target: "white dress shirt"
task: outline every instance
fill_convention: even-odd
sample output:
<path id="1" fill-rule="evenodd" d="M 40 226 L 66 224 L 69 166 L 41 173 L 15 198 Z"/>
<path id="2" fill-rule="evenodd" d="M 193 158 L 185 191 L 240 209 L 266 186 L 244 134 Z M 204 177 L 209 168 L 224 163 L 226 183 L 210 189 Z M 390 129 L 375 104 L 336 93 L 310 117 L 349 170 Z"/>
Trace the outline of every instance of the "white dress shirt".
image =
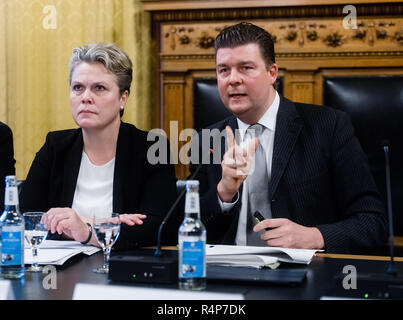
<path id="1" fill-rule="evenodd" d="M 113 211 L 113 183 L 115 160 L 114 158 L 104 165 L 99 166 L 92 164 L 85 152 L 83 152 L 75 191 L 73 201 L 72 208 L 76 211 L 79 216 L 84 216 L 91 217 L 95 214 L 99 217 L 105 217 L 110 216 Z"/>
<path id="2" fill-rule="evenodd" d="M 267 171 L 270 180 L 273 153 L 274 139 L 275 135 L 276 121 L 280 100 L 278 93 L 276 92 L 274 101 L 258 122 L 259 124 L 263 125 L 265 129 L 263 131 L 259 141 L 266 155 Z M 242 202 L 238 223 L 238 227 L 235 242 L 238 245 L 246 245 L 246 234 L 248 199 L 249 181 L 248 183 L 248 176 L 243 183 Z M 248 142 L 244 138 L 249 125 L 237 119 L 239 131 L 240 141 L 241 141 L 240 145 L 247 149 Z M 239 195 L 235 202 L 231 203 L 223 203 L 218 196 L 222 211 L 227 212 L 235 205 L 239 198 Z"/>

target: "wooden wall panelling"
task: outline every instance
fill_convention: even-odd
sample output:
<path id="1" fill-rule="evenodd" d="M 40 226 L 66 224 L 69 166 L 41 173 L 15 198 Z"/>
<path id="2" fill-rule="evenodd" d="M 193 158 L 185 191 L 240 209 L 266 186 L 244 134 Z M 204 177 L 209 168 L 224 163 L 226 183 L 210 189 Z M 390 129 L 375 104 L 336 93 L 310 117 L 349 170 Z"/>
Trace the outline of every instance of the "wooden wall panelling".
<path id="1" fill-rule="evenodd" d="M 313 97 L 314 87 L 314 71 L 300 71 L 292 72 L 288 71 L 285 80 L 285 86 L 286 90 L 284 95 L 291 100 L 306 103 L 314 103 Z"/>
<path id="2" fill-rule="evenodd" d="M 272 34 L 275 40 L 276 61 L 284 80 L 284 95 L 294 101 L 321 104 L 323 100 L 323 76 L 333 74 L 345 75 L 380 74 L 403 74 L 403 3 L 396 1 L 367 1 L 353 0 L 348 3 L 337 1 L 322 1 L 320 5 L 315 0 L 270 2 L 266 1 L 204 1 L 188 0 L 179 2 L 167 0 L 161 1 L 143 0 L 145 8 L 151 12 L 153 24 L 153 35 L 158 46 L 160 80 L 155 86 L 161 88 L 160 106 L 156 108 L 160 113 L 160 123 L 168 133 L 171 119 L 177 121 L 179 133 L 183 128 L 193 128 L 193 79 L 200 76 L 215 77 L 214 40 L 219 31 L 226 26 L 242 21 L 250 21 L 262 27 Z M 346 4 L 355 6 L 357 10 L 357 29 L 343 29 L 343 8 Z M 186 166 L 177 165 L 177 177 L 185 177 L 188 172 Z"/>
<path id="3" fill-rule="evenodd" d="M 170 142 L 171 152 L 171 157 L 174 163 L 178 163 L 178 155 L 179 145 L 178 134 L 183 128 L 185 121 L 185 73 L 170 73 L 168 74 L 164 74 L 163 81 L 163 87 L 164 121 L 164 129 Z M 181 172 L 176 172 L 177 176 L 181 176 Z"/>

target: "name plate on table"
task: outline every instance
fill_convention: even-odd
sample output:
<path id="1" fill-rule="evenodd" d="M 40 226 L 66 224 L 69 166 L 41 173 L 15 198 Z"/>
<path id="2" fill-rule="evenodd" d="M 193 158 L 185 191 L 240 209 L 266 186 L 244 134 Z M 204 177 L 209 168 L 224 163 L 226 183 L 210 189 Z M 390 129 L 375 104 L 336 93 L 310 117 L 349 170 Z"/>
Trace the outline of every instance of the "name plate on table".
<path id="1" fill-rule="evenodd" d="M 5 280 L 0 280 L 0 300 L 14 300 L 14 296 L 13 291 L 11 284 L 11 281 Z"/>
<path id="2" fill-rule="evenodd" d="M 78 283 L 75 287 L 73 295 L 73 300 L 223 300 L 221 301 L 230 300 L 244 300 L 243 294 L 231 293 L 211 292 L 205 291 L 201 292 L 195 291 L 188 291 L 173 289 L 147 288 L 130 286 L 104 285 L 99 285 Z"/>

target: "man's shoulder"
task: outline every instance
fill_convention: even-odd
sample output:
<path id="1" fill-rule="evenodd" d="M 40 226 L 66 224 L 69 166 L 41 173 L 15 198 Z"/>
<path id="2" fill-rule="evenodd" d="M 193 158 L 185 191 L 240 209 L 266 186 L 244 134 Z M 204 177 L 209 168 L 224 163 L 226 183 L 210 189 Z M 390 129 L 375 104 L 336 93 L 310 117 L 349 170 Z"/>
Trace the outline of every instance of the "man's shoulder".
<path id="1" fill-rule="evenodd" d="M 9 126 L 2 122 L 0 122 L 0 134 L 3 135 L 12 135 L 12 131 Z"/>
<path id="2" fill-rule="evenodd" d="M 312 104 L 304 103 L 293 102 L 293 103 L 298 114 L 301 117 L 306 121 L 310 122 L 311 121 L 335 121 L 339 118 L 346 114 L 345 112 L 329 106 Z"/>
<path id="3" fill-rule="evenodd" d="M 227 125 L 232 126 L 235 124 L 236 124 L 236 120 L 235 116 L 232 115 L 220 121 L 210 125 L 202 130 L 214 130 L 212 129 L 224 130 Z"/>
<path id="4" fill-rule="evenodd" d="M 284 98 L 280 107 L 279 113 L 282 112 L 282 117 L 283 119 L 287 118 L 300 124 L 306 132 L 315 132 L 321 136 L 332 135 L 336 127 L 342 127 L 347 128 L 352 126 L 350 116 L 345 112 L 332 107 L 327 106 L 304 103 L 293 102 Z M 280 111 L 282 107 L 284 109 Z M 288 116 L 284 116 L 286 113 Z"/>

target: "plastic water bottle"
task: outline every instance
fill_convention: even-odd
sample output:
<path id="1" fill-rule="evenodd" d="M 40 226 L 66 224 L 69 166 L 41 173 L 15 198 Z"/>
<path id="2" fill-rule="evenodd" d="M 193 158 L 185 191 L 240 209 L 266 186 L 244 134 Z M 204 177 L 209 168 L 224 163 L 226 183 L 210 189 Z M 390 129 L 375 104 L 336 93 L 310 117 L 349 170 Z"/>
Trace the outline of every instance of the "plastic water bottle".
<path id="1" fill-rule="evenodd" d="M 205 248 L 206 244 L 206 231 L 205 227 L 200 219 L 200 205 L 198 189 L 199 189 L 199 181 L 189 180 L 186 184 L 185 217 L 184 220 L 179 229 L 178 235 L 179 253 L 179 268 L 178 272 L 179 282 L 179 287 L 183 289 L 200 290 L 205 288 L 206 284 L 206 260 L 205 258 L 206 252 Z"/>
<path id="2" fill-rule="evenodd" d="M 24 223 L 24 219 L 19 210 L 18 190 L 16 176 L 6 176 L 5 203 L 5 209 L 0 218 L 1 238 L 1 274 L 3 278 L 10 279 L 17 279 L 23 277 L 25 272 L 24 263 L 24 231 L 25 227 Z"/>

